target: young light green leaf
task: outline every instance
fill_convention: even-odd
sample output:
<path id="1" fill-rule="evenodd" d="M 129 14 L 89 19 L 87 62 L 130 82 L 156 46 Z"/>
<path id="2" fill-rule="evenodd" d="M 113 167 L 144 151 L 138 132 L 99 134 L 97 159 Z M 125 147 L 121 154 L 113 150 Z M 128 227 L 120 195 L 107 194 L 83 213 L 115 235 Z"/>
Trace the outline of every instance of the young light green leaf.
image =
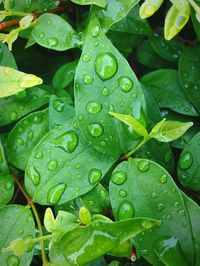
<path id="1" fill-rule="evenodd" d="M 186 122 L 186 123 L 175 121 L 165 121 L 165 119 L 164 119 L 161 121 L 156 125 L 154 127 L 150 133 L 149 136 L 150 138 L 154 138 L 162 142 L 169 142 L 174 140 L 182 136 L 193 124 L 192 122 Z"/>
<path id="2" fill-rule="evenodd" d="M 177 170 L 179 179 L 181 184 L 188 189 L 191 189 L 195 191 L 200 191 L 200 177 L 199 179 L 200 171 L 199 153 L 200 151 L 199 147 L 200 137 L 200 132 L 198 132 L 189 142 L 185 147 L 182 152 L 179 158 L 178 164 L 178 168 Z"/>
<path id="3" fill-rule="evenodd" d="M 105 8 L 107 4 L 107 0 L 71 0 L 71 2 L 81 5 L 95 5 L 100 7 Z"/>
<path id="4" fill-rule="evenodd" d="M 139 14 L 140 12 L 140 17 L 143 19 L 147 18 L 151 16 L 159 9 L 162 4 L 164 0 L 147 0 L 141 5 L 140 9 Z"/>
<path id="5" fill-rule="evenodd" d="M 118 114 L 113 112 L 109 112 L 109 114 L 113 116 L 126 124 L 130 127 L 136 132 L 140 135 L 144 137 L 148 135 L 148 133 L 145 127 L 136 119 L 132 116 L 128 115 Z"/>
<path id="6" fill-rule="evenodd" d="M 162 220 L 162 224 L 158 227 L 153 228 L 147 232 L 145 232 L 143 236 L 139 236 L 133 241 L 136 246 L 137 253 L 142 255 L 145 259 L 153 265 L 159 265 L 159 260 L 154 251 L 154 245 L 159 239 L 167 236 L 176 238 L 179 240 L 183 254 L 187 254 L 185 259 L 188 266 L 190 262 L 192 265 L 195 257 L 195 252 L 199 252 L 199 250 L 195 251 L 193 238 L 191 235 L 191 227 L 188 212 L 180 191 L 171 177 L 166 170 L 154 162 L 144 159 L 129 159 L 129 162 L 123 162 L 117 166 L 111 177 L 109 188 L 112 208 L 116 219 L 121 220 L 127 219 L 133 217 L 139 217 L 142 215 L 148 217 L 150 216 Z M 177 228 L 181 228 L 183 230 L 177 230 Z M 181 264 L 176 264 L 177 266 Z"/>
<path id="7" fill-rule="evenodd" d="M 34 16 L 32 15 L 29 15 L 25 16 L 20 20 L 19 25 L 22 29 L 25 29 L 29 27 L 34 18 Z"/>
<path id="8" fill-rule="evenodd" d="M 70 24 L 61 17 L 55 14 L 46 13 L 46 14 L 41 15 L 38 20 L 38 22 L 34 27 L 31 34 L 34 40 L 40 45 L 47 48 L 59 51 L 63 51 L 67 50 L 71 48 L 79 47 L 81 44 L 80 38 L 79 37 L 75 30 L 72 28 Z"/>
<path id="9" fill-rule="evenodd" d="M 48 110 L 43 110 L 45 111 L 34 112 L 30 114 L 18 122 L 9 134 L 7 141 L 8 156 L 8 160 L 11 164 L 20 169 L 25 170 L 28 161 L 33 149 L 39 141 L 48 131 L 48 125 L 49 127 L 48 118 Z"/>
<path id="10" fill-rule="evenodd" d="M 4 67 L 0 66 L 0 74 L 1 78 L 0 83 L 0 98 L 9 96 L 17 93 L 22 91 L 27 88 L 33 87 L 34 86 L 39 85 L 43 82 L 42 79 L 32 74 L 26 74 L 24 73 L 8 67 Z"/>
<path id="11" fill-rule="evenodd" d="M 30 210 L 27 206 L 15 205 L 10 205 L 0 208 L 0 233 L 1 237 L 0 242 L 0 265 L 13 265 L 15 262 L 15 265 L 22 265 L 27 266 L 31 263 L 33 256 L 34 251 L 33 246 L 28 246 L 26 251 L 22 256 L 17 256 L 10 252 L 2 252 L 2 250 L 10 245 L 10 243 L 18 238 L 25 239 L 32 239 L 35 234 L 35 227 L 34 220 L 32 214 Z"/>

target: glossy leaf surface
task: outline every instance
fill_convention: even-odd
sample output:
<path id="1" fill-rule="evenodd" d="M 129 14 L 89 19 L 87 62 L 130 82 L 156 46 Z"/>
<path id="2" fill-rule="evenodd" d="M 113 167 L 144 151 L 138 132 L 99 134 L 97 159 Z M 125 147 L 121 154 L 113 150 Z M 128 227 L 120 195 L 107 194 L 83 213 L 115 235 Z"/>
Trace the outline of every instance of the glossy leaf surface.
<path id="1" fill-rule="evenodd" d="M 102 8 L 106 7 L 107 3 L 107 0 L 71 0 L 71 2 L 81 5 L 95 5 L 100 7 L 104 7 Z"/>

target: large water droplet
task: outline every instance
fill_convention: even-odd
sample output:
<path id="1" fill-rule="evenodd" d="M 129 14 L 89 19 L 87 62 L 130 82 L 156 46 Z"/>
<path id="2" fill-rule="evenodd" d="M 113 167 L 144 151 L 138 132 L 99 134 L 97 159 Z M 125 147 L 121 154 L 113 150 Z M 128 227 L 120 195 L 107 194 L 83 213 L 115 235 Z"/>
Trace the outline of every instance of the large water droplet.
<path id="1" fill-rule="evenodd" d="M 88 180 L 91 185 L 95 185 L 101 178 L 102 174 L 101 170 L 97 169 L 93 169 L 89 172 L 88 179 Z"/>
<path id="2" fill-rule="evenodd" d="M 30 166 L 28 170 L 28 174 L 29 174 L 33 184 L 36 186 L 38 186 L 40 182 L 40 174 L 38 170 L 33 166 Z"/>
<path id="3" fill-rule="evenodd" d="M 113 77 L 117 71 L 118 67 L 117 61 L 114 55 L 110 53 L 108 53 L 104 52 L 106 53 L 101 53 L 97 55 L 94 65 L 96 73 L 100 79 L 105 80 L 107 80 Z"/>
<path id="4" fill-rule="evenodd" d="M 50 160 L 48 163 L 48 168 L 51 170 L 55 169 L 57 167 L 58 163 L 56 160 Z"/>
<path id="5" fill-rule="evenodd" d="M 72 153 L 76 148 L 78 144 L 78 135 L 73 131 L 68 131 L 62 135 L 52 140 L 52 143 L 56 145 L 58 147 L 62 149 L 67 152 Z"/>
<path id="6" fill-rule="evenodd" d="M 111 180 L 114 184 L 118 185 L 121 185 L 126 181 L 127 177 L 126 173 L 122 171 L 116 171 L 112 174 L 111 179 Z"/>
<path id="7" fill-rule="evenodd" d="M 138 166 L 137 166 L 139 171 L 141 172 L 145 172 L 149 170 L 150 168 L 150 163 L 146 160 L 141 160 L 138 162 Z"/>
<path id="8" fill-rule="evenodd" d="M 89 124 L 88 127 L 88 131 L 90 135 L 94 137 L 98 137 L 102 135 L 103 133 L 103 127 L 98 123 L 92 123 L 94 124 Z"/>
<path id="9" fill-rule="evenodd" d="M 118 215 L 118 220 L 129 219 L 133 217 L 135 212 L 134 209 L 134 208 L 133 204 L 129 201 L 126 200 L 126 201 L 121 202 L 119 208 L 118 213 L 117 217 Z"/>
<path id="10" fill-rule="evenodd" d="M 58 99 L 56 99 L 55 101 L 54 99 L 53 106 L 53 107 L 56 111 L 61 112 L 64 110 L 65 104 L 62 100 Z"/>
<path id="11" fill-rule="evenodd" d="M 66 185 L 64 183 L 60 183 L 62 184 L 59 184 L 55 186 L 50 189 L 47 195 L 47 199 L 49 203 L 53 204 L 57 204 L 58 203 L 66 188 Z"/>
<path id="12" fill-rule="evenodd" d="M 48 37 L 47 42 L 50 47 L 54 47 L 58 45 L 58 39 L 56 38 L 49 38 Z"/>
<path id="13" fill-rule="evenodd" d="M 118 83 L 122 90 L 122 91 L 127 92 L 128 92 L 132 89 L 133 85 L 133 81 L 128 77 L 123 76 L 125 77 L 121 77 L 118 79 Z"/>
<path id="14" fill-rule="evenodd" d="M 17 256 L 11 255 L 7 257 L 6 262 L 7 266 L 19 266 L 20 262 L 19 258 Z"/>
<path id="15" fill-rule="evenodd" d="M 88 104 L 87 102 L 86 109 L 87 111 L 92 114 L 95 114 L 100 112 L 102 108 L 102 105 L 98 102 L 89 102 Z"/>
<path id="16" fill-rule="evenodd" d="M 185 152 L 185 153 L 181 155 L 179 162 L 179 167 L 184 170 L 185 170 L 191 167 L 191 166 L 193 162 L 193 157 L 191 153 L 189 152 Z"/>

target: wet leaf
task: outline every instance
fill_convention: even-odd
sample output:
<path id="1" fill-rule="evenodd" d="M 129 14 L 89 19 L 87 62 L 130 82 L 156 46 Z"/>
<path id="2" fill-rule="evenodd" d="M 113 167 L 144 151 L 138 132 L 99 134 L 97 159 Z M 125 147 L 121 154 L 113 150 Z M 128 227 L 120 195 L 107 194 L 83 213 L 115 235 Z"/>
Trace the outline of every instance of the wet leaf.
<path id="1" fill-rule="evenodd" d="M 71 0 L 71 2 L 81 5 L 95 5 L 100 7 L 104 7 L 102 8 L 106 7 L 107 3 L 107 0 Z"/>

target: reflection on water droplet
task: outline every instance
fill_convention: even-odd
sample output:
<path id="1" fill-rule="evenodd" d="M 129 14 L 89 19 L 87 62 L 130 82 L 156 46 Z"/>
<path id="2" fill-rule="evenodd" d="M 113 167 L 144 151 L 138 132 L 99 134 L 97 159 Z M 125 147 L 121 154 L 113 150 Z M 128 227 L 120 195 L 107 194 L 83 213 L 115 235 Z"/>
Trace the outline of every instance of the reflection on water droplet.
<path id="1" fill-rule="evenodd" d="M 126 181 L 127 177 L 126 173 L 122 171 L 116 171 L 112 174 L 111 179 L 111 180 L 114 184 L 118 185 L 121 185 Z"/>
<path id="2" fill-rule="evenodd" d="M 182 154 L 181 154 L 179 162 L 179 167 L 183 170 L 185 170 L 191 167 L 193 162 L 193 157 L 191 153 L 190 152 L 186 152 Z"/>
<path id="3" fill-rule="evenodd" d="M 65 104 L 62 100 L 58 99 L 56 99 L 55 101 L 54 99 L 53 106 L 53 107 L 56 111 L 61 112 L 64 110 Z"/>
<path id="4" fill-rule="evenodd" d="M 88 131 L 90 135 L 94 137 L 98 137 L 102 135 L 103 133 L 103 127 L 98 123 L 92 123 L 94 124 L 89 124 L 88 127 Z"/>
<path id="5" fill-rule="evenodd" d="M 94 78 L 90 75 L 88 74 L 84 74 L 82 80 L 83 78 L 83 82 L 87 84 L 89 84 L 93 83 Z"/>
<path id="6" fill-rule="evenodd" d="M 89 102 L 88 104 L 87 102 L 86 109 L 88 112 L 88 113 L 95 114 L 100 112 L 102 108 L 102 105 L 98 102 Z"/>
<path id="7" fill-rule="evenodd" d="M 119 206 L 118 213 L 117 218 L 118 216 L 118 220 L 129 219 L 133 217 L 135 213 L 133 204 L 129 201 L 126 200 L 126 201 L 121 202 Z"/>
<path id="8" fill-rule="evenodd" d="M 118 79 L 118 83 L 122 90 L 122 91 L 127 92 L 128 92 L 132 89 L 133 85 L 133 81 L 128 77 L 124 76 L 125 77 L 121 77 Z"/>
<path id="9" fill-rule="evenodd" d="M 150 165 L 149 161 L 145 160 L 140 160 L 138 163 L 137 167 L 140 172 L 146 172 L 150 169 Z"/>
<path id="10" fill-rule="evenodd" d="M 93 169 L 89 172 L 88 179 L 88 180 L 91 185 L 95 185 L 101 178 L 102 177 L 102 173 L 101 170 L 97 169 Z"/>
<path id="11" fill-rule="evenodd" d="M 64 183 L 60 183 L 62 184 L 59 184 L 55 186 L 50 189 L 47 195 L 47 199 L 49 203 L 53 204 L 57 204 L 58 203 L 66 188 L 66 185 Z"/>
<path id="12" fill-rule="evenodd" d="M 118 67 L 117 61 L 114 55 L 110 53 L 108 53 L 104 52 L 106 53 L 101 53 L 97 55 L 94 65 L 96 73 L 100 79 L 104 81 L 109 79 L 113 77 L 116 74 Z"/>
<path id="13" fill-rule="evenodd" d="M 92 27 L 90 31 L 90 32 L 93 37 L 97 37 L 99 35 L 100 31 L 100 27 L 97 25 L 96 25 Z"/>

